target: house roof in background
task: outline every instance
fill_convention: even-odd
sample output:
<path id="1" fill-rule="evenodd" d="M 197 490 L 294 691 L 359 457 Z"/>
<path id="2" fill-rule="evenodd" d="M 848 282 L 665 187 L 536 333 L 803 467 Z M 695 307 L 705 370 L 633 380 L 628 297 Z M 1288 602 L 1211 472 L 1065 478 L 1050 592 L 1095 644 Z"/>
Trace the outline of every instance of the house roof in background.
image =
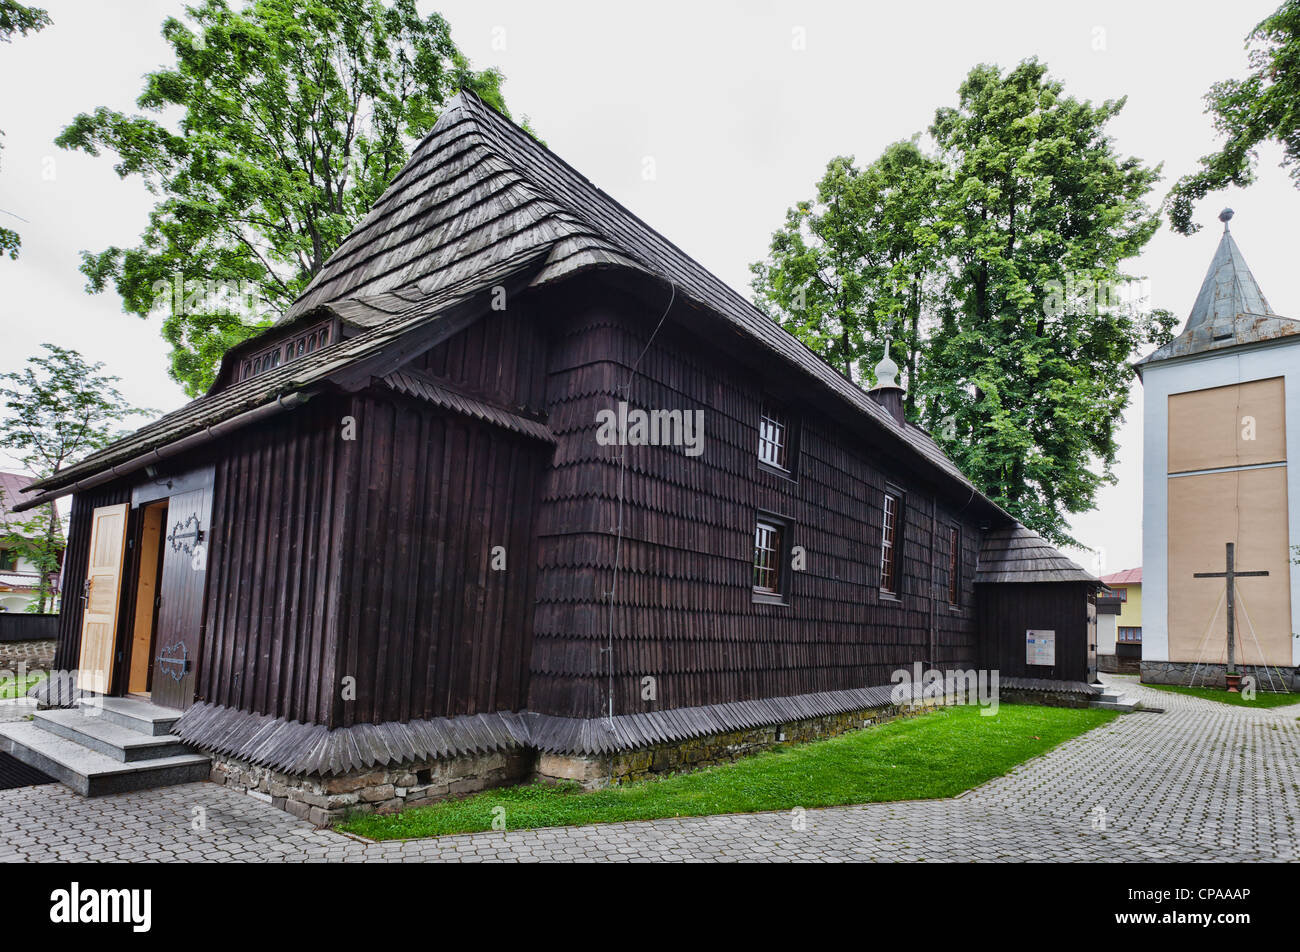
<path id="1" fill-rule="evenodd" d="M 34 481 L 35 477 L 27 474 L 0 472 L 0 528 L 14 513 L 14 507 L 25 499 L 21 491 Z M 27 519 L 31 516 L 14 516 L 18 518 Z"/>
<path id="2" fill-rule="evenodd" d="M 1280 316 L 1272 310 L 1230 232 L 1228 222 L 1233 216 L 1231 209 L 1225 209 L 1220 216 L 1225 228 L 1184 329 L 1175 339 L 1138 362 L 1138 370 L 1151 363 L 1249 344 L 1255 344 L 1300 334 L 1300 321 Z"/>
<path id="3" fill-rule="evenodd" d="M 1101 577 L 1101 582 L 1108 586 L 1141 584 L 1142 580 L 1142 567 L 1136 567 L 1109 574 Z"/>
<path id="4" fill-rule="evenodd" d="M 975 579 L 976 583 L 1069 582 L 1098 582 L 1095 577 L 1064 555 L 1036 533 L 1021 524 L 986 533 L 981 546 Z"/>

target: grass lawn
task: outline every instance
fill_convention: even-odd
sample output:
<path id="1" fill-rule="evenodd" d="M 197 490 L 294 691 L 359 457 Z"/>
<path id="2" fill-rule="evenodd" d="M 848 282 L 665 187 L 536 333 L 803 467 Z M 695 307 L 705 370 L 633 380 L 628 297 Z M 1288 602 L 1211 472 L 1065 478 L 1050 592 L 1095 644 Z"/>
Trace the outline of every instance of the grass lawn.
<path id="1" fill-rule="evenodd" d="M 6 700 L 19 698 L 25 696 L 25 692 L 48 676 L 46 672 L 35 672 L 21 679 L 14 677 L 0 679 L 0 700 Z"/>
<path id="2" fill-rule="evenodd" d="M 950 797 L 1008 772 L 1011 768 L 1115 717 L 1112 711 L 1001 704 L 995 716 L 981 716 L 976 706 L 953 707 L 802 745 L 775 748 L 729 764 L 588 792 L 571 785 L 531 785 L 502 788 L 389 815 L 357 815 L 340 824 L 339 829 L 374 839 L 412 838 L 491 830 L 495 807 L 503 807 L 507 829 L 518 829 L 827 806 L 856 803 Z"/>
<path id="3" fill-rule="evenodd" d="M 1232 693 L 1222 689 L 1207 687 L 1191 687 L 1163 684 L 1148 684 L 1144 682 L 1143 686 L 1155 689 L 1188 695 L 1233 705 L 1256 708 L 1270 708 L 1300 703 L 1300 694 L 1272 692 L 1257 690 L 1254 700 L 1247 700 L 1239 693 Z"/>

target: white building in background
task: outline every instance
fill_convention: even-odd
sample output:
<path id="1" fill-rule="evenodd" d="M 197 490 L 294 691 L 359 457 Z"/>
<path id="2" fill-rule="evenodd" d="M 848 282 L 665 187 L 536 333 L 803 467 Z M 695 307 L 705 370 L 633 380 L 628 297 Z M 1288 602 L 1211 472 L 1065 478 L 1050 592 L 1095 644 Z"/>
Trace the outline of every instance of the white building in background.
<path id="1" fill-rule="evenodd" d="M 1143 640 L 1141 670 L 1144 681 L 1222 685 L 1228 661 L 1226 579 L 1196 577 L 1196 573 L 1225 572 L 1227 543 L 1234 545 L 1235 570 L 1269 573 L 1238 579 L 1234 588 L 1236 629 L 1232 657 L 1238 671 L 1256 675 L 1261 689 L 1281 680 L 1291 683 L 1300 658 L 1300 568 L 1291 561 L 1294 546 L 1300 545 L 1300 468 L 1288 466 L 1290 455 L 1300 452 L 1300 321 L 1282 317 L 1271 310 L 1227 227 L 1232 210 L 1223 211 L 1224 232 L 1184 330 L 1172 341 L 1138 363 L 1144 390 Z"/>

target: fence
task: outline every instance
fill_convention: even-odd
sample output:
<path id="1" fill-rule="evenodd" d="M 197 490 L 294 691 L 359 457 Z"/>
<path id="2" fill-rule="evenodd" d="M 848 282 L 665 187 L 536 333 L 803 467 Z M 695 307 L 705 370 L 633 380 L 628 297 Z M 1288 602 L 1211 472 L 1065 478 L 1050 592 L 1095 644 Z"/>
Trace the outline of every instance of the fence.
<path id="1" fill-rule="evenodd" d="M 0 643 L 21 641 L 52 640 L 57 638 L 58 614 L 32 614 L 21 612 L 0 612 Z"/>

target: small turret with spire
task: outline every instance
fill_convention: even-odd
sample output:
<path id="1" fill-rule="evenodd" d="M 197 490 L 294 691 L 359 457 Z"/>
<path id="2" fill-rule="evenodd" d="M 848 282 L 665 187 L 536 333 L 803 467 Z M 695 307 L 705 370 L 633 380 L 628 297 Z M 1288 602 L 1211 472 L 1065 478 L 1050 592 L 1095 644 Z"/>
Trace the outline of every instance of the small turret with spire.
<path id="1" fill-rule="evenodd" d="M 904 423 L 903 397 L 906 391 L 897 381 L 899 367 L 890 355 L 892 339 L 886 336 L 883 358 L 875 367 L 876 385 L 869 391 L 869 395 L 880 405 L 889 412 L 898 423 Z"/>

